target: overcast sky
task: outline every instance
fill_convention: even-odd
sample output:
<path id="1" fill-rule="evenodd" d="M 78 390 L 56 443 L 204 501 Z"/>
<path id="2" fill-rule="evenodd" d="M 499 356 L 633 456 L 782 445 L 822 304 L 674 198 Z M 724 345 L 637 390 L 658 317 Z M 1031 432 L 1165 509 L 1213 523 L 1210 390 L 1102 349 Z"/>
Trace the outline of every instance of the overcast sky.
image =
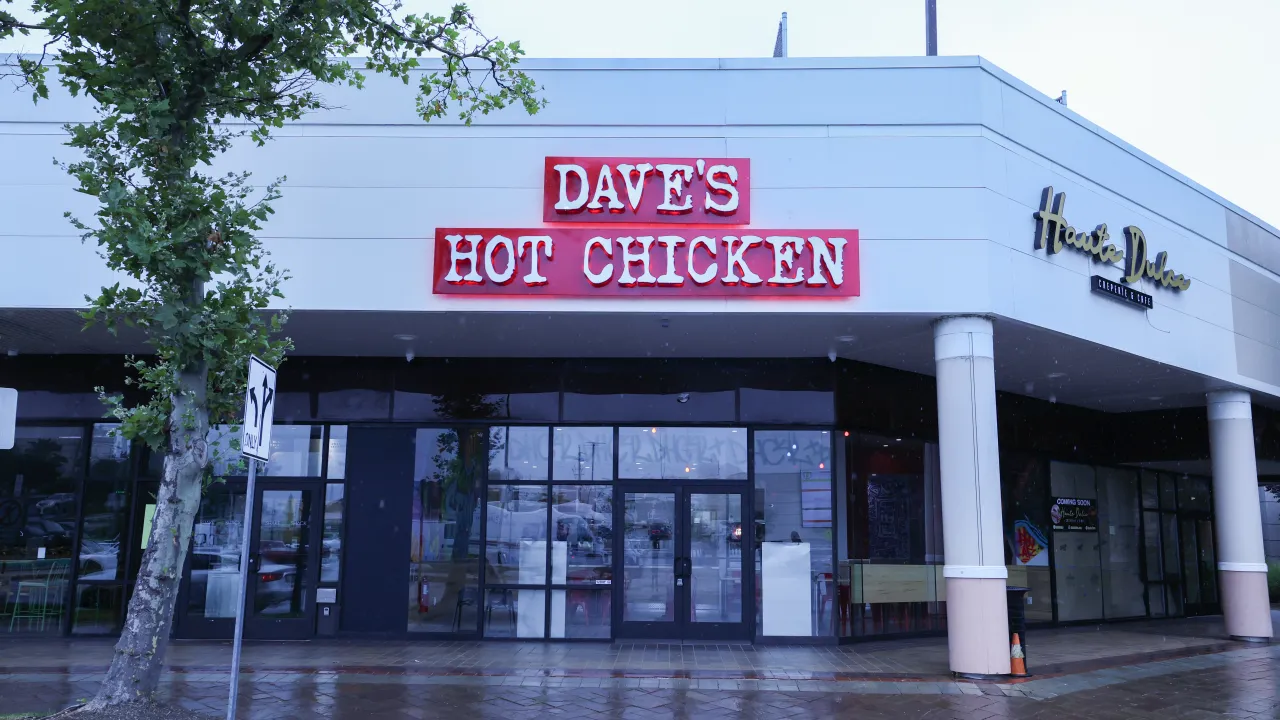
<path id="1" fill-rule="evenodd" d="M 943 55 L 981 55 L 1049 96 L 1068 90 L 1070 108 L 1270 223 L 1280 227 L 1280 41 L 1280 0 L 939 0 L 939 52 Z M 604 2 L 577 0 L 469 0 L 485 31 L 521 41 L 530 57 L 766 57 L 771 54 L 780 12 L 789 12 L 789 55 L 823 57 L 922 55 L 924 51 L 923 0 L 703 0 Z M 448 3 L 435 0 L 405 0 L 408 10 L 444 12 Z M 0 50 L 21 49 L 10 41 L 0 44 Z"/>
<path id="2" fill-rule="evenodd" d="M 1280 226 L 1280 9 L 1278 0 L 938 0 L 940 55 L 980 55 L 1053 98 L 1067 89 L 1070 108 L 1271 224 Z M 789 55 L 822 57 L 923 55 L 924 0 L 696 0 L 587 3 L 580 0 L 471 0 L 470 4 L 485 29 L 522 42 L 530 57 L 735 57 L 771 55 L 779 13 L 789 12 Z M 406 5 L 417 10 L 439 8 L 433 1 L 409 0 Z"/>

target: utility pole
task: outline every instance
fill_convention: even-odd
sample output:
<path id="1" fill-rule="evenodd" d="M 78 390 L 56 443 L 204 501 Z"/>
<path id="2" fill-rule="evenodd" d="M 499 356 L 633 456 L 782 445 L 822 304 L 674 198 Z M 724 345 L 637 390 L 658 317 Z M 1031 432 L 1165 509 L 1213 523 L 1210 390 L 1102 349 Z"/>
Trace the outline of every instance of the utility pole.
<path id="1" fill-rule="evenodd" d="M 937 56 L 937 0 L 925 0 L 926 30 L 926 56 Z"/>
<path id="2" fill-rule="evenodd" d="M 782 12 L 774 47 L 773 57 L 788 57 L 788 41 L 787 12 Z"/>

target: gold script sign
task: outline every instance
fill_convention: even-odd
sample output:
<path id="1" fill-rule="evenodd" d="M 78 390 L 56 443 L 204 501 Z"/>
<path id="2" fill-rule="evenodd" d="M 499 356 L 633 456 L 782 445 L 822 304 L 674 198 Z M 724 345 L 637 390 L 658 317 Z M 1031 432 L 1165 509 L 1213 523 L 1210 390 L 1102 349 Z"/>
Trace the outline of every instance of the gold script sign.
<path id="1" fill-rule="evenodd" d="M 1033 214 L 1037 222 L 1035 248 L 1054 255 L 1067 245 L 1092 256 L 1096 261 L 1112 263 L 1122 262 L 1124 269 L 1123 283 L 1134 283 L 1146 276 L 1164 287 L 1179 291 L 1189 289 L 1191 279 L 1166 267 L 1168 252 L 1160 251 L 1148 262 L 1148 243 L 1142 231 L 1136 226 L 1125 227 L 1126 250 L 1122 252 L 1119 248 L 1109 242 L 1110 236 L 1105 223 L 1088 232 L 1078 231 L 1065 220 L 1065 192 L 1055 194 L 1052 185 L 1044 190 L 1040 209 Z"/>

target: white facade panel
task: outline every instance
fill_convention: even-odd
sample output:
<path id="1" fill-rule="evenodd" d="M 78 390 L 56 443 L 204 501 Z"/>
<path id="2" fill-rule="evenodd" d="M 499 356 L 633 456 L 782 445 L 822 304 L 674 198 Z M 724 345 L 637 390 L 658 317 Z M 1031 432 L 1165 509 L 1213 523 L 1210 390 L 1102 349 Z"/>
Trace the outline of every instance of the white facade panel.
<path id="1" fill-rule="evenodd" d="M 1017 88 L 1006 86 L 1001 98 L 1004 117 L 1004 135 L 1013 141 L 1092 182 L 1109 187 L 1118 194 L 1149 210 L 1166 216 L 1174 222 L 1219 244 L 1225 244 L 1225 221 L 1219 204 L 1182 181 L 1077 122 L 1074 116 L 1039 102 Z"/>
<path id="2" fill-rule="evenodd" d="M 529 64 L 552 104 L 532 119 L 515 110 L 480 119 L 471 129 L 449 120 L 424 126 L 414 113 L 413 87 L 375 77 L 366 91 L 326 89 L 326 100 L 337 107 L 289 127 L 265 148 L 238 145 L 219 167 L 252 170 L 260 183 L 287 175 L 283 196 L 262 234 L 278 262 L 292 272 L 285 305 L 300 310 L 697 313 L 719 312 L 929 316 L 984 312 L 1133 355 L 1202 377 L 1206 389 L 1236 385 L 1280 397 L 1280 388 L 1238 372 L 1231 262 L 1257 270 L 1259 282 L 1280 284 L 1280 278 L 1226 248 L 1226 216 L 1240 210 L 978 59 L 909 59 L 745 61 L 536 61 Z M 440 297 L 431 293 L 432 235 L 436 227 L 536 227 L 542 224 L 542 161 L 547 155 L 646 157 L 742 157 L 751 159 L 751 227 L 858 229 L 861 239 L 861 297 L 841 300 L 569 299 Z M 94 201 L 78 194 L 50 157 L 70 157 L 56 128 L 62 121 L 89 119 L 88 107 L 57 93 L 48 104 L 0 103 L 0 155 L 16 170 L 0 178 L 0 252 L 0 308 L 75 308 L 109 278 L 91 246 L 83 246 L 62 214 L 68 209 L 90 219 Z M 1119 281 L 1121 272 L 1069 247 L 1053 256 L 1034 248 L 1035 211 L 1046 186 L 1067 194 L 1066 219 L 1082 231 L 1107 223 L 1112 243 L 1123 250 L 1125 225 L 1142 227 L 1151 253 L 1168 252 L 1168 267 L 1191 278 L 1191 288 L 1179 293 L 1142 280 L 1136 287 L 1154 297 L 1154 309 L 1130 307 L 1090 292 L 1091 274 Z"/>

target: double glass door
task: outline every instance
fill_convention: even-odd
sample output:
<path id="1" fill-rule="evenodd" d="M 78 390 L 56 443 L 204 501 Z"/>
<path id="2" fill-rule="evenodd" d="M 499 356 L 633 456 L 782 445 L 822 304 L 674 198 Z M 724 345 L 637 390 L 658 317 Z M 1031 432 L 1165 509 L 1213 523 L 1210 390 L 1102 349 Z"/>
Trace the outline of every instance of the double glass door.
<path id="1" fill-rule="evenodd" d="M 249 569 L 245 600 L 245 637 L 257 639 L 305 639 L 315 635 L 315 593 L 323 558 L 319 532 L 324 510 L 319 486 L 268 480 L 256 487 L 253 515 L 248 524 Z M 233 633 L 240 587 L 240 564 L 245 532 L 245 486 L 229 483 L 207 494 L 195 521 L 187 574 L 185 609 L 178 631 L 184 637 L 225 638 Z"/>
<path id="2" fill-rule="evenodd" d="M 754 623 L 753 564 L 754 533 L 749 521 L 749 496 L 740 486 L 720 485 L 655 486 L 651 484 L 620 484 L 619 526 L 625 530 L 617 535 L 621 583 L 619 588 L 620 602 L 615 603 L 616 637 L 706 640 L 749 640 Z"/>

